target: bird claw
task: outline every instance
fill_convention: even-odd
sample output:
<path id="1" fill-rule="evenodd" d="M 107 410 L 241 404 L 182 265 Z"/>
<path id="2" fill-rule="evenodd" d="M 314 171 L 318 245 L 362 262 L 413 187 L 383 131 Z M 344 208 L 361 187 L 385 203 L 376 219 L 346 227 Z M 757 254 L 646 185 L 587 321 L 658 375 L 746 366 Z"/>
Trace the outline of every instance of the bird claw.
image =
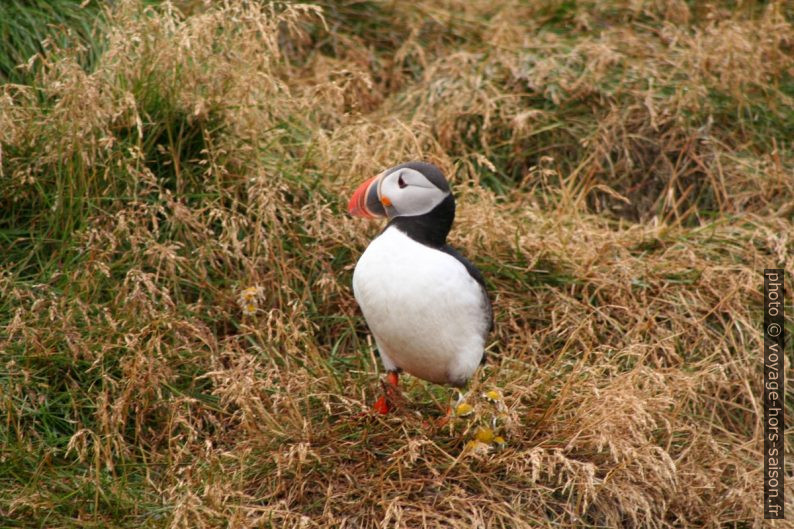
<path id="1" fill-rule="evenodd" d="M 385 415 L 390 411 L 400 406 L 400 403 L 403 399 L 398 385 L 399 381 L 397 372 L 392 371 L 387 374 L 386 379 L 381 381 L 383 389 L 383 395 L 374 403 L 373 408 L 378 414 Z"/>
<path id="2" fill-rule="evenodd" d="M 390 409 L 385 395 L 383 395 L 374 403 L 373 407 L 374 411 L 379 414 L 384 415 L 388 414 L 389 410 Z"/>

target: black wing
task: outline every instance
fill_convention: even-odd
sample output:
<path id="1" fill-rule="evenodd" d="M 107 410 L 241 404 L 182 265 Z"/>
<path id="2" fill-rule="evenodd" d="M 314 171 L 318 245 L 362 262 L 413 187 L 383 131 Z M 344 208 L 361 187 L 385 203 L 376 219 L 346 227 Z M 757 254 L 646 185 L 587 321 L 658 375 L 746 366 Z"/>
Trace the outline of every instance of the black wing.
<path id="1" fill-rule="evenodd" d="M 443 245 L 440 250 L 450 255 L 462 263 L 470 275 L 481 287 L 483 295 L 483 301 L 487 319 L 489 324 L 486 334 L 491 332 L 494 326 L 493 311 L 490 299 L 486 287 L 484 278 L 481 272 L 465 257 L 448 245 Z M 486 358 L 484 353 L 482 361 L 484 363 Z"/>

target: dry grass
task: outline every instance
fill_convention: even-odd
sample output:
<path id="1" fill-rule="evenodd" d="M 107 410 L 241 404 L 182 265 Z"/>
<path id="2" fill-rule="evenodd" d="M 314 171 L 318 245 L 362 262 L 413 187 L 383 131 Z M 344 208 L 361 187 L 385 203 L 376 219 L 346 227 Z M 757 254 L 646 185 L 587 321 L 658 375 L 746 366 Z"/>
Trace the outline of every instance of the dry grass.
<path id="1" fill-rule="evenodd" d="M 87 72 L 78 48 L 49 48 L 31 85 L 5 85 L 0 94 L 0 351 L 1 440 L 0 516 L 8 527 L 730 527 L 762 527 L 761 433 L 762 268 L 781 267 L 794 280 L 794 119 L 794 14 L 786 3 L 688 3 L 677 0 L 597 2 L 327 2 L 320 6 L 188 2 L 145 9 L 129 0 L 108 11 L 105 48 Z M 452 240 L 485 272 L 496 305 L 490 363 L 473 383 L 476 416 L 437 430 L 425 425 L 448 393 L 417 381 L 409 384 L 404 412 L 386 419 L 361 414 L 379 391 L 378 364 L 350 289 L 351 267 L 377 228 L 346 217 L 344 200 L 358 182 L 388 166 L 414 157 L 435 161 L 451 175 L 460 208 Z M 495 416 L 506 446 L 467 450 L 467 441 Z M 496 387 L 505 395 L 503 414 L 477 394 Z M 788 514 L 793 515 L 794 489 L 788 488 Z M 794 334 L 789 296 L 787 331 Z"/>

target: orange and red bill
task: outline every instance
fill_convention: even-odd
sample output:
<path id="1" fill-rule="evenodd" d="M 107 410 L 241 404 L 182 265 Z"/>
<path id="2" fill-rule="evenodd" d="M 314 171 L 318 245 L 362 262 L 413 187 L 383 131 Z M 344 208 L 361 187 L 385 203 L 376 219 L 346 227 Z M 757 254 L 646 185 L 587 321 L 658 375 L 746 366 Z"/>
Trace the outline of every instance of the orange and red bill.
<path id="1" fill-rule="evenodd" d="M 381 174 L 368 179 L 355 190 L 348 204 L 348 212 L 353 216 L 368 218 L 373 218 L 386 216 L 386 212 L 379 193 L 379 187 L 381 179 L 383 175 Z"/>

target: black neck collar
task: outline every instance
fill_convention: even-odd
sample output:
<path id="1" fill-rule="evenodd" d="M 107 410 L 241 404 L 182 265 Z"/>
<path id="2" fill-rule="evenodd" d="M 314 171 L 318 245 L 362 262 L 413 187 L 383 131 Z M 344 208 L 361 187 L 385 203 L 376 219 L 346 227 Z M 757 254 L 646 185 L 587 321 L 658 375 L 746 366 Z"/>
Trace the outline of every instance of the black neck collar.
<path id="1" fill-rule="evenodd" d="M 444 246 L 455 216 L 455 204 L 453 196 L 449 194 L 439 205 L 429 212 L 423 215 L 408 217 L 396 217 L 389 222 L 386 228 L 394 226 L 414 240 L 422 244 L 436 248 Z"/>

